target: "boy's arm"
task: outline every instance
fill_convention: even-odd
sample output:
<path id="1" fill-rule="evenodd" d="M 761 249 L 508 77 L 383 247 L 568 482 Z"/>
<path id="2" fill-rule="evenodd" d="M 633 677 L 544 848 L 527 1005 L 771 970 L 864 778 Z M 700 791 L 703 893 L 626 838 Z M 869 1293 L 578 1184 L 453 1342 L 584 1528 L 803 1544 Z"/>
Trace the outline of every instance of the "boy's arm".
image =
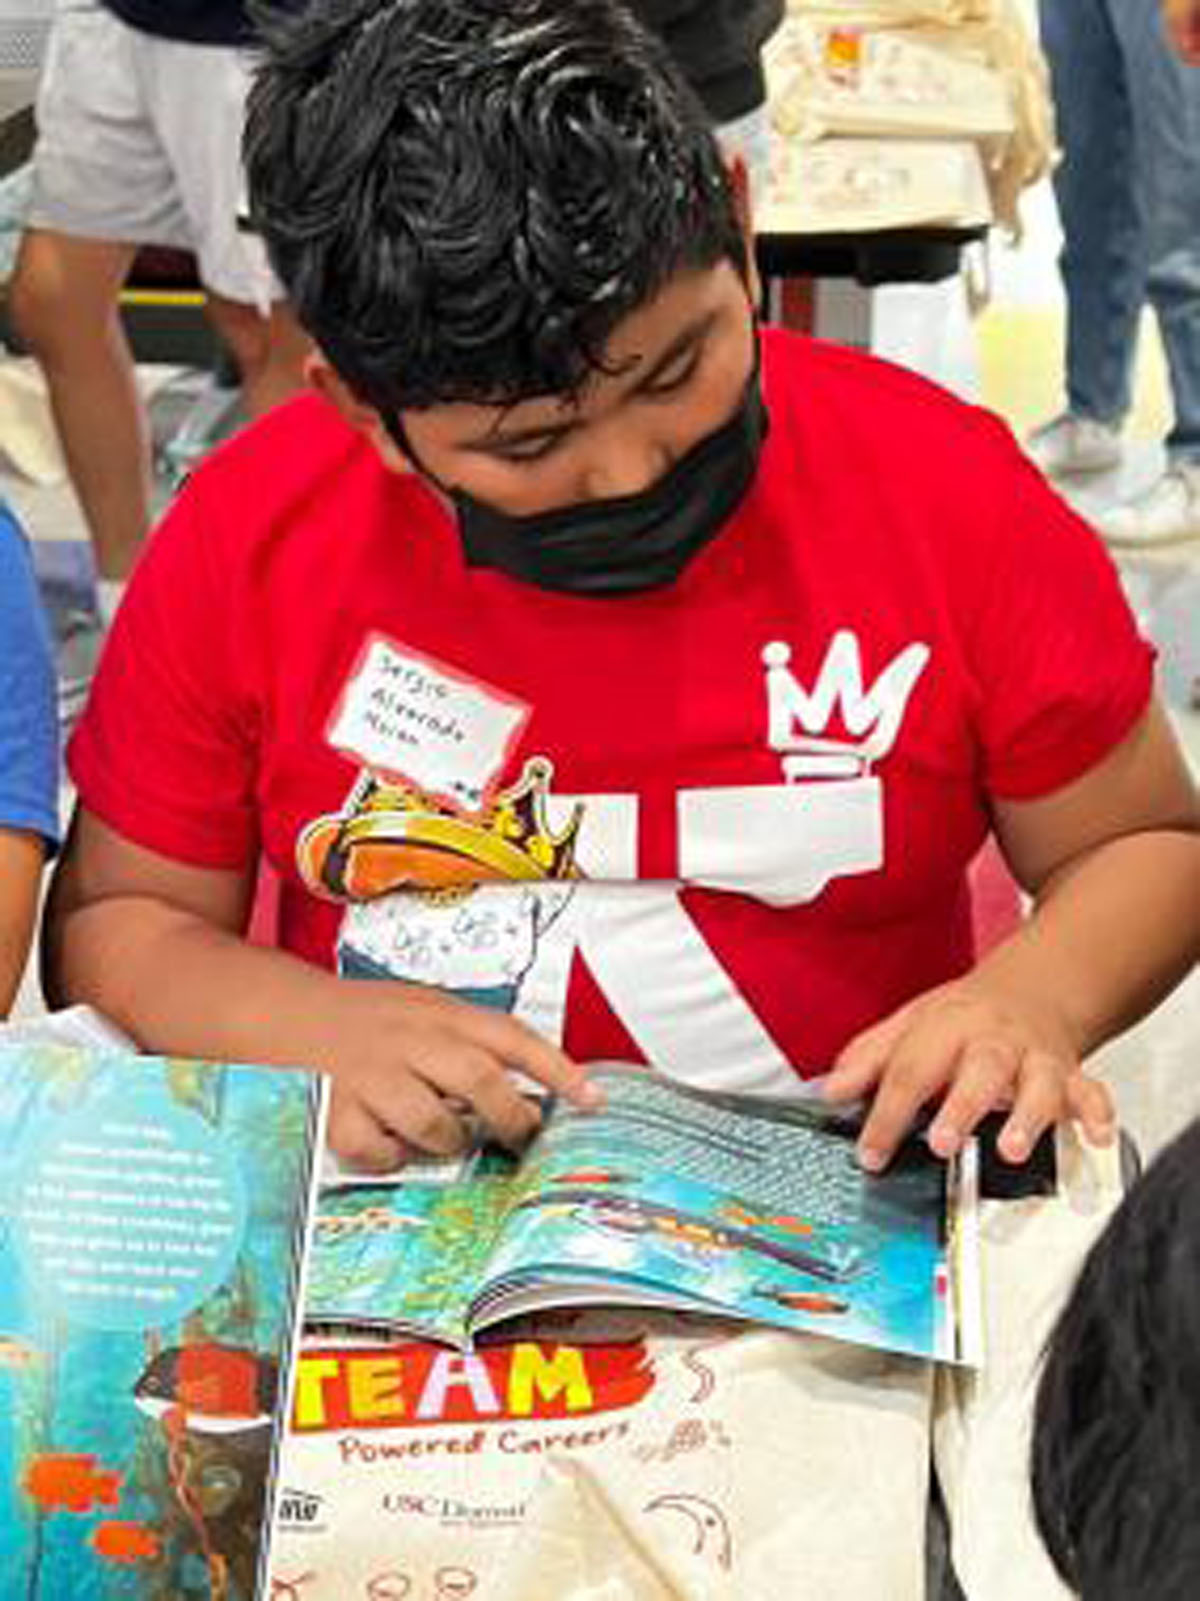
<path id="1" fill-rule="evenodd" d="M 874 1097 L 859 1145 L 866 1166 L 882 1166 L 921 1106 L 946 1094 L 929 1133 L 938 1154 L 950 1155 L 991 1107 L 1012 1104 L 999 1147 L 1010 1160 L 1023 1160 L 1047 1124 L 1073 1113 L 1093 1137 L 1105 1138 L 1114 1116 L 1106 1090 L 1079 1070 L 1087 1053 L 1149 1011 L 1200 958 L 1200 801 L 1163 712 L 1156 704 L 1110 755 L 1072 785 L 1037 801 L 995 802 L 995 830 L 1013 873 L 1034 898 L 1033 913 L 1016 934 L 985 955 L 968 975 L 919 997 L 852 1041 L 842 1053 L 826 1086 L 835 1101 Z"/>
<path id="2" fill-rule="evenodd" d="M 345 980 L 281 951 L 253 947 L 243 939 L 254 884 L 250 874 L 188 866 L 137 846 L 80 808 L 51 888 L 43 942 L 44 985 L 57 1003 L 87 1002 L 103 1012 L 145 1048 L 167 1053 L 317 1067 L 334 1076 L 329 1140 L 339 1155 L 364 1166 L 397 1166 L 409 1145 L 447 1154 L 461 1147 L 466 1134 L 459 1110 L 470 1107 L 500 1138 L 516 1143 L 528 1137 L 538 1120 L 528 1101 L 512 1087 L 505 1069 L 515 1068 L 584 1106 L 592 1101 L 582 1069 L 520 1022 L 429 990 L 396 982 Z"/>
<path id="3" fill-rule="evenodd" d="M 36 918 L 39 886 L 47 847 L 41 837 L 32 833 L 0 827 L 0 1001 L 0 1019 L 7 1018 L 18 989 L 30 951 Z"/>

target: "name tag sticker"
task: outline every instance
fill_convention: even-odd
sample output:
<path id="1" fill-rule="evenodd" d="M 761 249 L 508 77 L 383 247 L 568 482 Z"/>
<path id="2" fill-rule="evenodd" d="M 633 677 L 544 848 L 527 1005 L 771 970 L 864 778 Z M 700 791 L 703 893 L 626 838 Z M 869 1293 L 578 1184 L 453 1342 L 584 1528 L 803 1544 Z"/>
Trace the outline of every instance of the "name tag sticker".
<path id="1" fill-rule="evenodd" d="M 531 712 L 527 704 L 444 664 L 376 634 L 369 637 L 348 679 L 326 734 L 331 746 L 384 776 L 410 784 L 437 799 L 464 810 L 478 810 L 494 793 Z"/>

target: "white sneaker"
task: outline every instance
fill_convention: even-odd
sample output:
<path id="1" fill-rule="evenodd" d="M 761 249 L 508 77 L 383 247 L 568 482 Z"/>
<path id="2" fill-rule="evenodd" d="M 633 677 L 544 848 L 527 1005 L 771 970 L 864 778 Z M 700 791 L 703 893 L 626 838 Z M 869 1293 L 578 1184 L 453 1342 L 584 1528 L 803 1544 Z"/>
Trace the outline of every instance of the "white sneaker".
<path id="1" fill-rule="evenodd" d="M 1039 468 L 1049 477 L 1093 474 L 1115 468 L 1121 460 L 1122 446 L 1118 428 L 1088 417 L 1065 413 L 1032 431 L 1026 443 L 1026 452 Z"/>
<path id="2" fill-rule="evenodd" d="M 1200 539 L 1200 464 L 1171 467 L 1147 489 L 1131 500 L 1093 513 L 1090 519 L 1107 543 L 1117 548 L 1144 548 L 1169 545 Z"/>

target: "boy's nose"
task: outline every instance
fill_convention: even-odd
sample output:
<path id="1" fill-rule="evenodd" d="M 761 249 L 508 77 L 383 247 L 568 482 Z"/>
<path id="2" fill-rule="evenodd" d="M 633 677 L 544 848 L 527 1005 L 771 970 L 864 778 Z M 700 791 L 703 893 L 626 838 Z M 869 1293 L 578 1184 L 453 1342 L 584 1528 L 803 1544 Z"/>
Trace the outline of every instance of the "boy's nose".
<path id="1" fill-rule="evenodd" d="M 584 478 L 584 493 L 587 500 L 602 500 L 635 495 L 648 489 L 670 468 L 672 458 L 666 447 L 653 441 L 627 438 L 589 466 Z"/>

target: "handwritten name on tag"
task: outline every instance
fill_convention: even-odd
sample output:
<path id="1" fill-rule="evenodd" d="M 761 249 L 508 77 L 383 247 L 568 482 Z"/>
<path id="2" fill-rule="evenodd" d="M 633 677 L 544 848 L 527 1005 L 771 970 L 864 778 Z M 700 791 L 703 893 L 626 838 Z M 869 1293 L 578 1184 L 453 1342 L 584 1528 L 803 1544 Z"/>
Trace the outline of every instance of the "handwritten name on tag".
<path id="1" fill-rule="evenodd" d="M 371 636 L 348 680 L 328 732 L 329 743 L 375 771 L 412 784 L 435 797 L 467 810 L 479 808 L 497 785 L 531 710 L 523 702 L 379 635 Z"/>

